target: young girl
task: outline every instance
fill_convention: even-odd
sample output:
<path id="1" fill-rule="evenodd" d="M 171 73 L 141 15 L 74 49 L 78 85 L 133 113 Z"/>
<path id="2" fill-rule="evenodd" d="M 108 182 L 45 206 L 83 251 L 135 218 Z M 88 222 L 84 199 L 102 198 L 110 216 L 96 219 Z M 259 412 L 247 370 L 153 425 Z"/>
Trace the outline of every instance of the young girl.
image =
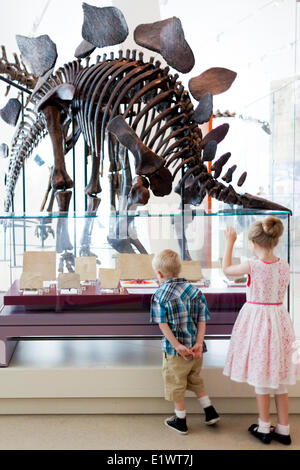
<path id="1" fill-rule="evenodd" d="M 284 229 L 281 220 L 275 217 L 269 216 L 262 221 L 258 221 L 252 224 L 248 232 L 248 237 L 252 253 L 256 256 L 256 260 L 249 260 L 238 265 L 232 265 L 232 252 L 237 235 L 233 228 L 229 227 L 225 230 L 226 244 L 225 253 L 222 266 L 224 274 L 230 276 L 240 276 L 248 273 L 247 294 L 247 300 L 240 312 L 233 329 L 225 367 L 223 373 L 235 381 L 247 383 L 255 387 L 259 414 L 259 422 L 249 427 L 249 431 L 267 445 L 273 439 L 287 445 L 291 443 L 290 433 L 288 421 L 288 392 L 286 386 L 294 384 L 300 377 L 300 366 L 292 360 L 295 349 L 295 336 L 290 316 L 283 304 L 289 281 L 289 266 L 287 262 L 276 257 L 274 250 Z M 269 414 L 270 396 L 274 392 L 277 412 L 277 423 L 276 427 L 271 426 Z"/>

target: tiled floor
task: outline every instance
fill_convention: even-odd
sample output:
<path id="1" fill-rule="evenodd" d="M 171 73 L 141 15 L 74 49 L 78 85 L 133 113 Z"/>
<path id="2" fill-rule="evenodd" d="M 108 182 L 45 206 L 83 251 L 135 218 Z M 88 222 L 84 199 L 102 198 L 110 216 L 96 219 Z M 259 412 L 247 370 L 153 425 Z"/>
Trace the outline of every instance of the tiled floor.
<path id="1" fill-rule="evenodd" d="M 215 450 L 220 449 L 247 450 L 275 450 L 300 449 L 300 415 L 290 416 L 291 434 L 294 443 L 290 446 L 284 446 L 274 441 L 269 445 L 264 445 L 249 434 L 247 430 L 250 425 L 256 421 L 256 416 L 250 415 L 223 415 L 220 422 L 215 426 L 206 426 L 203 421 L 203 415 L 192 415 L 187 417 L 189 435 L 180 435 L 168 429 L 164 424 L 165 415 L 61 415 L 5 416 L 1 415 L 0 420 L 0 449 L 41 450 L 106 450 L 115 449 L 119 450 L 142 449 L 161 450 L 165 449 L 184 450 Z"/>

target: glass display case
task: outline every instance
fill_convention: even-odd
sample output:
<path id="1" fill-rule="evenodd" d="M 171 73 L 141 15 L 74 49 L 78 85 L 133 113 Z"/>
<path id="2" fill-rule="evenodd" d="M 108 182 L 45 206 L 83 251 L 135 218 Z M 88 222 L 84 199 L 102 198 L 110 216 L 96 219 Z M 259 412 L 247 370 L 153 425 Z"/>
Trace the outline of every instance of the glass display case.
<path id="1" fill-rule="evenodd" d="M 151 297 L 158 286 L 152 267 L 152 255 L 167 248 L 178 252 L 184 262 L 182 275 L 199 287 L 205 294 L 212 317 L 207 326 L 207 336 L 229 338 L 237 315 L 246 298 L 246 286 L 247 278 L 227 279 L 221 271 L 221 262 L 225 246 L 224 231 L 227 226 L 233 226 L 238 234 L 233 254 L 235 264 L 252 256 L 247 241 L 247 231 L 252 222 L 274 214 L 282 220 L 285 230 L 276 250 L 278 257 L 290 261 L 290 212 L 247 210 L 235 210 L 229 207 L 215 212 L 196 210 L 175 211 L 171 214 L 160 211 L 140 211 L 124 213 L 70 215 L 61 213 L 30 215 L 0 215 L 0 244 L 1 248 L 0 271 L 1 290 L 4 304 L 0 316 L 0 365 L 8 365 L 15 338 L 25 337 L 73 336 L 80 337 L 105 336 L 154 338 L 161 336 L 158 326 L 149 323 L 149 307 Z M 290 292 L 285 300 L 290 310 Z"/>
<path id="2" fill-rule="evenodd" d="M 234 262 L 242 261 L 252 256 L 247 241 L 247 230 L 254 221 L 261 220 L 268 215 L 275 215 L 282 220 L 285 230 L 276 251 L 280 258 L 290 260 L 289 234 L 290 228 L 290 212 L 283 212 L 252 210 L 235 210 L 230 208 L 217 211 L 193 210 L 175 211 L 171 214 L 155 211 L 142 210 L 134 212 L 102 214 L 97 216 L 86 213 L 81 215 L 59 214 L 60 213 L 29 215 L 0 215 L 1 277 L 0 290 L 5 293 L 15 281 L 19 280 L 24 270 L 23 261 L 25 252 L 39 252 L 41 257 L 47 252 L 55 253 L 55 274 L 50 275 L 49 281 L 57 282 L 58 274 L 75 272 L 78 258 L 95 258 L 96 274 L 95 281 L 99 279 L 99 268 L 115 270 L 117 258 L 122 258 L 121 254 L 154 254 L 161 250 L 169 248 L 179 253 L 183 261 L 198 261 L 201 268 L 202 279 L 206 280 L 210 287 L 224 286 L 224 276 L 221 271 L 221 261 L 225 247 L 224 231 L 227 226 L 234 227 L 238 235 L 234 250 Z M 32 265 L 32 272 L 36 269 Z M 38 261 L 33 259 L 33 264 Z M 122 276 L 126 279 L 124 272 Z"/>

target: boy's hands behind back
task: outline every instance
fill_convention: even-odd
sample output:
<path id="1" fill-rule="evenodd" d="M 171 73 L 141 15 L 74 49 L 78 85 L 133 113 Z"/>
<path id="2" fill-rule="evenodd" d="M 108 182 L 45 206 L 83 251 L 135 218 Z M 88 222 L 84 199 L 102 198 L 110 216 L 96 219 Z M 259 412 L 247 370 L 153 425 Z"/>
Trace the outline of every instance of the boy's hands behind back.
<path id="1" fill-rule="evenodd" d="M 186 360 L 188 360 L 192 358 L 193 357 L 193 353 L 192 353 L 191 349 L 188 348 L 182 344 L 180 344 L 175 348 L 179 355 L 185 359 Z"/>
<path id="2" fill-rule="evenodd" d="M 193 347 L 192 346 L 191 351 L 193 354 L 193 358 L 198 358 L 202 357 L 203 349 L 203 343 L 195 343 Z"/>
<path id="3" fill-rule="evenodd" d="M 185 346 L 181 344 L 180 345 L 176 347 L 176 350 L 180 356 L 187 360 L 194 358 L 198 358 L 202 357 L 203 348 L 203 344 L 199 343 L 195 343 L 195 345 L 191 348 L 190 349 Z"/>

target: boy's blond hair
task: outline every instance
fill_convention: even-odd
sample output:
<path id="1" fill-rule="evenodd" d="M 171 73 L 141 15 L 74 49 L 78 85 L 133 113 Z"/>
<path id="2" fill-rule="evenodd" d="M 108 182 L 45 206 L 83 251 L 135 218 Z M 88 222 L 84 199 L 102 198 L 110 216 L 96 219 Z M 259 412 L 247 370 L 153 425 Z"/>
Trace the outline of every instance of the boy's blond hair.
<path id="1" fill-rule="evenodd" d="M 153 256 L 152 265 L 156 272 L 160 271 L 166 278 L 178 277 L 181 271 L 182 267 L 180 258 L 178 254 L 172 250 L 166 249 Z"/>

